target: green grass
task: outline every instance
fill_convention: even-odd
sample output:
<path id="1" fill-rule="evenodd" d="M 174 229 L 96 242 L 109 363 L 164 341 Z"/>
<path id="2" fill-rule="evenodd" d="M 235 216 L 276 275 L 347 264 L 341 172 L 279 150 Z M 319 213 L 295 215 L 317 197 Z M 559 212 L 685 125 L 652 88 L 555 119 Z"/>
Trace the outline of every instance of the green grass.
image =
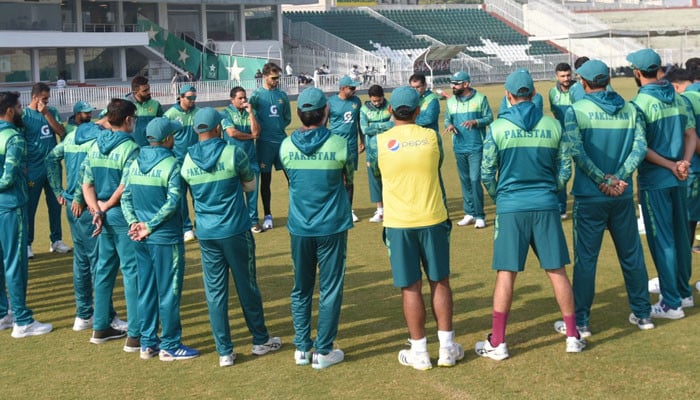
<path id="1" fill-rule="evenodd" d="M 422 372 L 401 366 L 395 357 L 407 338 L 398 289 L 392 286 L 387 253 L 381 241 L 381 227 L 367 222 L 375 207 L 370 203 L 364 166 L 356 175 L 355 210 L 362 219 L 349 234 L 347 269 L 343 309 L 337 343 L 346 353 L 346 361 L 325 371 L 294 366 L 289 298 L 293 279 L 286 228 L 287 189 L 281 172 L 273 177 L 273 211 L 276 229 L 256 236 L 258 277 L 264 301 L 267 324 L 272 334 L 281 336 L 285 346 L 278 352 L 261 357 L 250 356 L 250 341 L 233 288 L 230 301 L 232 334 L 239 357 L 232 368 L 219 368 L 207 316 L 197 242 L 187 245 L 187 269 L 182 302 L 183 342 L 202 351 L 201 358 L 167 364 L 154 359 L 147 361 L 122 351 L 122 340 L 97 346 L 88 343 L 89 331 L 76 333 L 71 330 L 74 313 L 70 256 L 49 254 L 44 205 L 40 206 L 35 246 L 36 258 L 31 262 L 28 301 L 40 321 L 53 323 L 56 330 L 47 336 L 15 340 L 5 330 L 0 336 L 0 377 L 3 398 L 62 399 L 134 399 L 187 398 L 294 399 L 337 398 L 382 399 L 444 398 L 453 399 L 646 398 L 689 398 L 698 397 L 696 352 L 700 345 L 697 310 L 689 309 L 686 318 L 675 322 L 658 321 L 657 329 L 643 332 L 626 322 L 629 310 L 621 274 L 610 238 L 605 238 L 598 268 L 597 295 L 592 313 L 593 336 L 583 354 L 565 354 L 564 337 L 553 332 L 552 325 L 560 316 L 547 279 L 531 253 L 526 269 L 518 278 L 506 337 L 512 358 L 502 362 L 476 358 L 472 349 L 490 331 L 492 291 L 495 275 L 491 268 L 494 205 L 487 199 L 487 229 L 453 227 L 451 252 L 456 338 L 466 349 L 466 358 L 454 368 Z M 458 179 L 449 140 L 444 140 L 446 159 L 442 170 L 453 220 L 462 218 Z M 478 87 L 489 97 L 495 110 L 503 94 L 502 85 Z M 636 92 L 632 78 L 612 82 L 628 100 Z M 436 323 L 428 318 L 429 350 L 437 357 Z M 114 302 L 121 317 L 125 316 L 123 292 L 118 282 Z M 572 221 L 566 220 L 563 227 L 571 244 Z M 542 82 L 537 87 L 545 95 L 552 82 Z M 651 277 L 656 275 L 648 252 L 646 258 Z"/>

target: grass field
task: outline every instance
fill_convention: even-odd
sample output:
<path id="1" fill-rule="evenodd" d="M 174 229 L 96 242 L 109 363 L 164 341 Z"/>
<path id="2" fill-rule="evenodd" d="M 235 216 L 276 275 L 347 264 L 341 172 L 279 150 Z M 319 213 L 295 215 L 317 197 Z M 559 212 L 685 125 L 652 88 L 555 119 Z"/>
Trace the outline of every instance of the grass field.
<path id="1" fill-rule="evenodd" d="M 491 299 L 495 275 L 491 268 L 494 205 L 487 199 L 487 229 L 454 227 L 451 238 L 452 284 L 454 295 L 456 340 L 464 345 L 466 358 L 454 368 L 421 372 L 399 365 L 396 357 L 407 337 L 398 289 L 392 286 L 387 254 L 381 239 L 381 226 L 367 222 L 375 209 L 368 196 L 365 167 L 356 174 L 355 210 L 362 220 L 350 231 L 344 301 L 337 344 L 346 352 L 346 362 L 323 371 L 294 366 L 289 298 L 292 282 L 288 235 L 285 228 L 287 193 L 282 173 L 274 174 L 272 200 L 275 229 L 256 236 L 258 280 L 263 295 L 267 324 L 272 334 L 283 337 L 282 350 L 262 357 L 250 356 L 251 338 L 245 327 L 233 287 L 230 302 L 233 340 L 239 357 L 232 368 L 219 368 L 207 315 L 197 242 L 187 244 L 187 267 L 182 302 L 183 342 L 202 351 L 201 358 L 168 364 L 155 359 L 145 361 L 122 351 L 122 340 L 97 346 L 88 343 L 90 331 L 76 333 L 71 330 L 74 314 L 70 256 L 49 254 L 45 206 L 40 207 L 34 252 L 38 255 L 31 261 L 28 301 L 39 321 L 54 323 L 55 331 L 45 336 L 16 340 L 5 330 L 0 336 L 0 379 L 3 399 L 127 399 L 198 398 L 251 399 L 502 399 L 590 399 L 695 398 L 699 395 L 697 358 L 699 317 L 696 309 L 688 309 L 685 320 L 657 322 L 657 329 L 643 332 L 627 322 L 629 311 L 622 278 L 611 241 L 606 236 L 599 262 L 596 302 L 592 311 L 592 335 L 587 349 L 581 354 L 565 354 L 565 339 L 551 328 L 560 316 L 546 276 L 539 269 L 531 253 L 525 273 L 519 274 L 507 334 L 511 358 L 502 362 L 477 358 L 472 347 L 489 332 L 491 324 Z M 446 137 L 443 173 L 452 220 L 462 218 L 458 179 L 450 142 Z M 612 83 L 628 100 L 636 92 L 632 79 L 616 80 Z M 503 94 L 502 85 L 479 88 L 488 96 L 495 110 Z M 434 322 L 428 318 L 429 348 L 435 361 L 438 347 Z M 123 292 L 118 282 L 115 303 L 120 316 L 125 317 Z M 564 229 L 571 244 L 572 220 L 565 220 Z M 552 83 L 544 81 L 537 86 L 544 96 Z M 647 252 L 649 275 L 657 275 Z M 64 223 L 64 238 L 69 242 L 68 226 Z"/>

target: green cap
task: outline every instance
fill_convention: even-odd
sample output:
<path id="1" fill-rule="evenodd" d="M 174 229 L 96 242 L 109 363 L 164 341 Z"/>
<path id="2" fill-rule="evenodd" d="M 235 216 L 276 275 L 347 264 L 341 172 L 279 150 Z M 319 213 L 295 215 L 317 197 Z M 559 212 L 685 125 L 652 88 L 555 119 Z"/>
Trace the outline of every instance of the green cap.
<path id="1" fill-rule="evenodd" d="M 184 84 L 180 89 L 179 94 L 182 95 L 186 94 L 188 92 L 197 92 L 197 90 L 193 85 L 189 84 Z"/>
<path id="2" fill-rule="evenodd" d="M 518 69 L 510 74 L 506 79 L 504 87 L 508 92 L 517 97 L 529 97 L 534 91 L 534 83 L 528 70 L 524 69 Z"/>
<path id="3" fill-rule="evenodd" d="M 610 80 L 609 70 L 608 66 L 600 60 L 589 60 L 579 67 L 576 71 L 581 77 L 587 81 L 601 85 L 606 83 Z"/>
<path id="4" fill-rule="evenodd" d="M 203 133 L 211 131 L 216 128 L 216 126 L 220 124 L 222 118 L 221 117 L 220 113 L 213 108 L 209 107 L 201 108 L 195 115 L 194 120 L 194 128 L 195 132 L 199 133 Z"/>
<path id="5" fill-rule="evenodd" d="M 157 117 L 149 122 L 146 128 L 146 136 L 149 142 L 163 142 L 168 136 L 173 135 L 177 131 L 183 127 L 179 122 L 162 117 Z"/>
<path id="6" fill-rule="evenodd" d="M 645 48 L 629 54 L 626 58 L 632 65 L 636 69 L 646 72 L 653 72 L 658 70 L 661 66 L 661 59 L 659 55 L 653 49 Z"/>
<path id="7" fill-rule="evenodd" d="M 74 105 L 73 110 L 74 114 L 82 112 L 86 112 L 87 113 L 96 110 L 96 108 L 90 105 L 88 102 L 84 101 L 79 101 Z"/>
<path id="8" fill-rule="evenodd" d="M 466 82 L 470 82 L 471 80 L 470 76 L 467 72 L 463 71 L 458 71 L 451 76 L 450 81 L 452 83 L 458 83 L 460 84 Z"/>
<path id="9" fill-rule="evenodd" d="M 362 85 L 362 82 L 357 81 L 353 81 L 353 80 L 350 76 L 346 75 L 339 80 L 339 85 L 338 83 L 339 88 L 347 86 L 348 87 L 357 87 Z"/>
<path id="10" fill-rule="evenodd" d="M 327 103 L 326 95 L 319 89 L 314 87 L 309 87 L 300 93 L 297 99 L 297 108 L 303 112 L 311 111 L 319 109 L 325 107 Z"/>
<path id="11" fill-rule="evenodd" d="M 394 89 L 391 95 L 390 99 L 390 103 L 391 107 L 395 110 L 403 106 L 409 107 L 412 111 L 417 107 L 418 107 L 420 96 L 417 91 L 413 88 L 409 86 L 401 86 L 401 87 Z"/>

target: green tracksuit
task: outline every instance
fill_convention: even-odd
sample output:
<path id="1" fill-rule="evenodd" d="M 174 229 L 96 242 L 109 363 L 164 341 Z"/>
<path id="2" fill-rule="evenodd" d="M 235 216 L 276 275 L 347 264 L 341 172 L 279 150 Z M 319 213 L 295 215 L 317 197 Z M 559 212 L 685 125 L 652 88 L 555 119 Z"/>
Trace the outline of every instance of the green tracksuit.
<path id="1" fill-rule="evenodd" d="M 693 156 L 691 163 L 691 172 L 687 181 L 687 198 L 689 221 L 700 221 L 700 155 L 696 152 Z M 697 132 L 698 127 L 700 124 L 700 83 L 696 83 L 687 87 L 682 96 L 688 100 L 692 108 L 694 115 L 696 127 L 696 133 L 698 136 L 698 140 L 700 140 L 700 133 Z M 692 244 L 695 235 L 694 228 L 690 232 L 691 235 L 690 239 Z"/>
<path id="2" fill-rule="evenodd" d="M 184 161 L 185 156 L 189 147 L 197 143 L 198 139 L 198 134 L 193 130 L 194 118 L 199 109 L 196 106 L 188 111 L 183 110 L 179 104 L 175 104 L 162 115 L 169 119 L 177 121 L 182 124 L 182 128 L 175 133 L 174 138 L 175 142 L 172 151 L 174 155 L 180 164 Z M 183 224 L 183 233 L 193 229 L 193 225 L 189 215 L 189 205 L 187 201 L 187 187 L 185 187 L 181 197 L 181 203 L 179 210 Z"/>
<path id="3" fill-rule="evenodd" d="M 427 128 L 432 129 L 437 133 L 439 133 L 439 128 L 438 124 L 440 111 L 439 97 L 430 90 L 426 90 L 420 98 L 419 106 L 420 108 L 420 112 L 415 123 L 420 126 Z"/>
<path id="4" fill-rule="evenodd" d="M 229 355 L 233 350 L 228 313 L 229 289 L 228 281 L 230 267 L 248 329 L 253 337 L 253 344 L 264 344 L 269 340 L 269 334 L 265 324 L 261 295 L 256 280 L 255 245 L 246 211 L 241 182 L 252 182 L 255 177 L 244 151 L 234 145 L 227 145 L 223 139 L 215 138 L 198 143 L 190 148 L 181 169 L 181 175 L 190 186 L 195 202 L 195 216 L 201 252 L 204 284 L 212 330 L 216 344 L 216 350 L 221 355 Z"/>
<path id="5" fill-rule="evenodd" d="M 358 134 L 359 130 L 361 101 L 356 95 L 348 99 L 341 99 L 337 94 L 328 99 L 329 111 L 329 127 L 330 131 L 346 139 L 348 143 L 350 154 L 348 154 L 357 169 L 358 155 Z"/>
<path id="6" fill-rule="evenodd" d="M 595 293 L 596 266 L 604 231 L 609 230 L 615 246 L 625 282 L 629 303 L 633 313 L 639 318 L 649 318 L 650 308 L 647 281 L 648 277 L 639 235 L 637 231 L 633 190 L 632 175 L 646 154 L 646 142 L 643 118 L 631 103 L 627 103 L 615 92 L 602 91 L 589 94 L 572 106 L 565 114 L 566 127 L 565 139 L 576 165 L 576 170 L 572 191 L 575 198 L 573 213 L 574 257 L 573 286 L 577 326 L 589 326 L 590 313 Z M 605 182 L 605 174 L 611 174 L 629 184 L 623 194 L 617 197 L 607 196 L 599 190 L 598 185 Z"/>
<path id="7" fill-rule="evenodd" d="M 148 146 L 148 141 L 146 137 L 146 127 L 150 121 L 157 117 L 163 116 L 163 110 L 161 104 L 156 100 L 152 98 L 144 102 L 140 102 L 134 97 L 133 92 L 124 97 L 136 105 L 136 113 L 137 119 L 135 128 L 131 135 L 138 146 Z"/>
<path id="8" fill-rule="evenodd" d="M 325 355 L 332 351 L 337 332 L 341 306 L 346 262 L 347 232 L 352 226 L 349 200 L 344 189 L 344 182 L 352 181 L 355 168 L 347 140 L 324 127 L 311 130 L 297 130 L 281 144 L 280 157 L 289 179 L 289 209 L 287 225 L 291 238 L 291 248 L 294 273 L 294 286 L 291 293 L 291 307 L 295 333 L 294 344 L 299 351 L 308 352 L 313 346 L 318 353 Z M 319 303 L 317 336 L 314 342 L 311 338 L 311 306 L 315 283 L 317 265 L 319 273 Z"/>
<path id="9" fill-rule="evenodd" d="M 388 109 L 388 102 L 385 100 L 383 104 L 378 107 L 374 106 L 371 101 L 366 101 L 362 106 L 360 110 L 360 127 L 362 132 L 365 136 L 365 152 L 367 159 L 367 167 L 370 197 L 370 201 L 375 202 L 382 202 L 382 191 L 381 180 L 376 178 L 371 169 L 370 162 L 373 156 L 376 160 L 377 148 L 377 135 L 381 134 L 394 126 L 394 122 L 391 119 L 392 116 Z"/>
<path id="10" fill-rule="evenodd" d="M 181 343 L 180 303 L 184 273 L 184 246 L 182 234 L 182 220 L 178 209 L 182 195 L 183 183 L 180 174 L 180 165 L 171 151 L 164 147 L 141 147 L 138 157 L 129 168 L 124 191 L 122 197 L 122 207 L 125 219 L 129 225 L 139 222 L 145 222 L 150 236 L 136 244 L 136 255 L 139 288 L 138 307 L 141 318 L 141 347 L 153 347 L 159 344 L 158 328 L 160 319 L 162 330 L 160 337 L 160 348 L 171 352 L 177 350 Z"/>

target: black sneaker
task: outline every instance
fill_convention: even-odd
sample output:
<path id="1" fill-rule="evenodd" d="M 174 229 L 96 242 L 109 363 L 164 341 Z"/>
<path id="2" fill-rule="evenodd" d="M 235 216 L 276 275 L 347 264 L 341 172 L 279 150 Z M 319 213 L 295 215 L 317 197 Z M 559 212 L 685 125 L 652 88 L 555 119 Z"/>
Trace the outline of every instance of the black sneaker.
<path id="1" fill-rule="evenodd" d="M 125 336 L 127 332 L 123 330 L 118 330 L 111 327 L 103 330 L 94 330 L 91 338 L 90 339 L 90 343 L 97 344 L 102 344 L 108 341 L 120 338 Z"/>
<path id="2" fill-rule="evenodd" d="M 124 352 L 132 353 L 136 352 L 140 352 L 141 348 L 140 343 L 140 337 L 136 337 L 136 338 L 128 336 L 125 342 L 123 349 Z"/>

